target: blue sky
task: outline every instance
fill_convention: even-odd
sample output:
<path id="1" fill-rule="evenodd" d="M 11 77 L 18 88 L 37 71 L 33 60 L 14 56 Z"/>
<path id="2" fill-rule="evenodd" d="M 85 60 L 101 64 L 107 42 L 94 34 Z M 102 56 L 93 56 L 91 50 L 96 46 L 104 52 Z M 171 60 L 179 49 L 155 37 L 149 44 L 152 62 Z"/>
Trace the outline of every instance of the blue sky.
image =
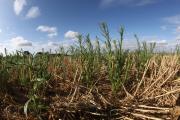
<path id="1" fill-rule="evenodd" d="M 119 37 L 118 30 L 121 25 L 125 27 L 125 41 L 124 46 L 129 47 L 134 47 L 136 42 L 133 36 L 136 34 L 139 36 L 140 40 L 150 42 L 156 42 L 159 46 L 164 47 L 164 46 L 170 48 L 174 46 L 179 43 L 180 35 L 180 0 L 0 0 L 0 52 L 3 52 L 4 48 L 6 48 L 10 51 L 23 48 L 24 50 L 37 51 L 43 48 L 47 49 L 55 49 L 62 45 L 67 47 L 76 41 L 75 37 L 80 33 L 84 35 L 90 33 L 93 40 L 97 34 L 103 40 L 98 26 L 102 22 L 107 22 L 113 39 L 117 39 Z"/>

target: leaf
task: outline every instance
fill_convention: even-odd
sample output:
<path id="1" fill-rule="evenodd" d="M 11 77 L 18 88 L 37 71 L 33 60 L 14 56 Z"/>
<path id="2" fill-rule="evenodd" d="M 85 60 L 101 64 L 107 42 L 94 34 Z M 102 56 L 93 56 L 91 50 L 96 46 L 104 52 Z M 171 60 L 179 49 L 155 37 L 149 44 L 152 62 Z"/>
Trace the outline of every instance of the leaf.
<path id="1" fill-rule="evenodd" d="M 31 99 L 30 99 L 25 103 L 24 108 L 24 113 L 26 116 L 27 118 L 27 114 L 28 106 L 31 101 Z"/>

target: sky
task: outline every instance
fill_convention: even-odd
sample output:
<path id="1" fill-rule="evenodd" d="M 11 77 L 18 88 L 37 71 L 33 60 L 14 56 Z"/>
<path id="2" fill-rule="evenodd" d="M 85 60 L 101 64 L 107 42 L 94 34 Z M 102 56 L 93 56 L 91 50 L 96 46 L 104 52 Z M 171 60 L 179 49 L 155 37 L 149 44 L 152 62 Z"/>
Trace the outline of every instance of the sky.
<path id="1" fill-rule="evenodd" d="M 169 49 L 175 46 L 180 43 L 180 0 L 0 0 L 0 52 L 4 52 L 4 48 L 8 48 L 8 51 L 13 51 L 18 49 L 28 50 L 34 52 L 42 50 L 42 48 L 55 50 L 61 46 L 68 47 L 73 44 L 77 42 L 76 36 L 80 34 L 86 35 L 90 34 L 92 41 L 92 43 L 96 36 L 98 36 L 103 45 L 104 40 L 100 32 L 99 25 L 100 23 L 105 22 L 108 24 L 112 39 L 119 39 L 119 35 L 118 32 L 121 25 L 125 28 L 125 34 L 124 47 L 131 48 L 136 47 L 136 41 L 133 34 L 137 34 L 140 40 L 150 42 L 156 42 L 158 47 L 158 45 L 164 49 Z"/>

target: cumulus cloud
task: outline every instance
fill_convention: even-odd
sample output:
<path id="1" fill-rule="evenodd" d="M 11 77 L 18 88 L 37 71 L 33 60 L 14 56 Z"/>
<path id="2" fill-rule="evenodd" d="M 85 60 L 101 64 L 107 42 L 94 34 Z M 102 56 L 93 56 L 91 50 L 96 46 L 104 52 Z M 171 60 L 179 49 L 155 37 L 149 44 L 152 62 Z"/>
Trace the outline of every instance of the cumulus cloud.
<path id="1" fill-rule="evenodd" d="M 174 25 L 180 24 L 180 15 L 173 15 L 175 16 L 171 16 L 163 18 L 164 20 L 165 21 L 169 23 L 170 24 L 176 24 Z"/>
<path id="2" fill-rule="evenodd" d="M 26 15 L 27 18 L 35 18 L 39 16 L 40 15 L 40 11 L 39 7 L 36 6 L 32 6 L 34 7 L 31 7 Z"/>
<path id="3" fill-rule="evenodd" d="M 1 42 L 0 44 L 0 53 L 1 55 L 4 51 L 4 46 Z"/>
<path id="4" fill-rule="evenodd" d="M 177 26 L 176 29 L 176 33 L 180 33 L 180 26 Z"/>
<path id="5" fill-rule="evenodd" d="M 157 2 L 158 1 L 152 0 L 142 0 L 135 5 L 140 6 L 142 6 L 150 4 L 153 4 Z"/>
<path id="6" fill-rule="evenodd" d="M 25 5 L 27 5 L 27 4 L 26 0 L 14 0 L 14 11 L 16 15 L 19 15 L 22 11 Z"/>
<path id="7" fill-rule="evenodd" d="M 106 6 L 111 6 L 111 5 L 115 4 L 118 5 L 116 4 L 125 5 L 134 1 L 135 0 L 101 0 L 101 6 L 108 7 Z"/>
<path id="8" fill-rule="evenodd" d="M 0 45 L 0 47 L 3 47 L 4 46 L 1 42 Z"/>
<path id="9" fill-rule="evenodd" d="M 46 52 L 50 52 L 55 53 L 59 50 L 60 46 L 62 46 L 66 49 L 64 50 L 68 50 L 68 48 L 74 43 L 71 41 L 63 40 L 58 42 L 56 41 L 40 41 L 32 42 L 25 39 L 21 36 L 16 36 L 18 37 L 12 38 L 12 39 L 0 42 L 0 54 L 3 53 L 4 55 L 4 48 L 7 48 L 8 53 L 12 53 L 16 51 L 16 50 L 20 50 L 23 49 L 24 51 L 28 51 L 32 53 L 41 52 L 42 50 Z"/>
<path id="10" fill-rule="evenodd" d="M 148 43 L 156 43 L 156 45 L 161 46 L 167 45 L 168 44 L 166 40 L 151 40 L 153 41 L 148 41 Z"/>
<path id="11" fill-rule="evenodd" d="M 52 38 L 58 35 L 58 33 L 56 32 L 52 32 L 54 33 L 50 33 L 49 32 L 48 37 Z"/>
<path id="12" fill-rule="evenodd" d="M 18 47 L 32 46 L 32 42 L 29 41 L 25 39 L 21 36 L 16 36 L 18 37 L 13 38 L 10 40 L 12 44 Z"/>
<path id="13" fill-rule="evenodd" d="M 74 31 L 69 30 L 69 31 L 65 33 L 65 38 L 68 39 L 72 40 L 76 40 L 78 35 L 79 35 L 79 33 Z"/>
<path id="14" fill-rule="evenodd" d="M 56 27 L 52 27 L 44 25 L 41 25 L 37 27 L 36 30 L 42 32 L 47 33 L 48 37 L 52 38 L 53 37 L 57 36 L 58 35 L 57 28 Z"/>
<path id="15" fill-rule="evenodd" d="M 171 25 L 173 30 L 173 33 L 177 36 L 175 38 L 176 40 L 180 40 L 180 14 L 178 14 L 176 15 L 163 18 L 164 21 L 168 23 L 168 25 Z"/>
<path id="16" fill-rule="evenodd" d="M 143 6 L 151 4 L 153 4 L 160 1 L 161 0 L 101 0 L 101 4 L 100 5 L 104 7 L 115 5 L 128 5 L 133 6 L 131 5 L 136 6 Z"/>
<path id="17" fill-rule="evenodd" d="M 48 46 L 51 46 L 49 47 L 54 46 L 56 47 L 60 45 L 59 44 L 54 42 L 48 42 Z"/>
<path id="18" fill-rule="evenodd" d="M 177 37 L 176 35 L 176 40 L 179 41 L 180 41 L 180 35 L 178 35 Z"/>

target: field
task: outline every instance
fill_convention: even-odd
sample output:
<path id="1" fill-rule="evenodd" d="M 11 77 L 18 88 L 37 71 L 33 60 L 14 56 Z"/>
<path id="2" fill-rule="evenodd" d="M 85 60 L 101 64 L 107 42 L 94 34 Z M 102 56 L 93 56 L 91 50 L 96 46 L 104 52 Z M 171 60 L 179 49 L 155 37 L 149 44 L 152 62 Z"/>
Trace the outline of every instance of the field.
<path id="1" fill-rule="evenodd" d="M 5 49 L 6 56 L 0 56 L 0 120 L 39 120 L 56 120 L 60 119 L 65 120 L 77 119 L 78 120 L 99 119 L 110 120 L 121 119 L 128 120 L 135 119 L 139 120 L 144 119 L 155 120 L 172 119 L 176 120 L 180 115 L 180 101 L 179 97 L 180 87 L 180 50 L 178 47 L 173 53 L 165 52 L 155 52 L 156 44 L 154 43 L 149 44 L 145 42 L 141 43 L 136 35 L 135 36 L 137 43 L 137 49 L 133 51 L 123 50 L 124 28 L 120 28 L 119 33 L 120 37 L 119 40 L 112 40 L 110 36 L 107 24 L 103 23 L 100 26 L 101 31 L 105 41 L 105 47 L 101 47 L 98 37 L 97 38 L 96 43 L 92 43 L 89 35 L 85 36 L 78 36 L 78 46 L 72 46 L 68 49 L 61 47 L 57 53 L 55 54 L 44 52 L 33 55 L 27 52 L 19 51 L 9 55 Z"/>

